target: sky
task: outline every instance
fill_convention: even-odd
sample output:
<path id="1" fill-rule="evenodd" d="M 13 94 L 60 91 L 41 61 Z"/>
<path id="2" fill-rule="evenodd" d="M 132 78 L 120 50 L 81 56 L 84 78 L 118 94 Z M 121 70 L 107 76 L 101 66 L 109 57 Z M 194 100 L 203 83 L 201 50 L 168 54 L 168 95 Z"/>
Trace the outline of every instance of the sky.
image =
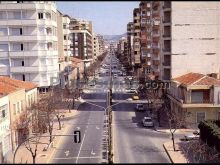
<path id="1" fill-rule="evenodd" d="M 105 35 L 119 35 L 127 32 L 127 23 L 133 20 L 133 9 L 139 6 L 139 1 L 117 1 L 113 2 L 109 1 L 99 1 L 101 2 L 95 1 L 57 1 L 57 9 L 63 13 L 63 14 L 67 14 L 72 17 L 75 18 L 79 18 L 84 19 L 90 21 L 92 21 L 93 27 L 93 31 L 98 34 Z"/>

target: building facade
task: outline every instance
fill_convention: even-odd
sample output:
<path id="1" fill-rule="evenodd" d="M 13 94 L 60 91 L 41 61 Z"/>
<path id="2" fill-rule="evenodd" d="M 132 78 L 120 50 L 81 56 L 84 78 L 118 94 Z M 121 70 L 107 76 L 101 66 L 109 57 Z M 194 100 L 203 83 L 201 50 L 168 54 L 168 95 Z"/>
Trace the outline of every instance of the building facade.
<path id="1" fill-rule="evenodd" d="M 185 116 L 185 121 L 186 126 L 190 127 L 191 126 L 195 128 L 198 126 L 199 122 L 210 119 L 215 120 L 220 119 L 220 80 L 198 73 L 191 73 L 193 72 L 183 75 L 172 80 L 169 92 L 168 91 L 168 96 L 170 100 L 171 104 L 171 110 L 176 112 L 180 115 Z"/>
<path id="2" fill-rule="evenodd" d="M 56 84 L 52 83 L 52 79 L 58 78 L 58 59 L 57 36 L 57 14 L 56 5 L 54 1 L 47 2 L 39 1 L 2 1 L 0 4 L 0 50 L 1 54 L 0 61 L 0 74 L 3 75 L 20 80 L 33 82 L 38 84 L 40 88 L 44 89 Z"/>
<path id="3" fill-rule="evenodd" d="M 71 19 L 70 24 L 70 28 L 72 44 L 71 46 L 72 50 L 72 53 L 73 57 L 88 61 L 86 64 L 86 67 L 90 65 L 92 63 L 93 59 L 93 42 L 92 29 L 92 25 L 91 21 L 79 20 L 75 19 Z"/>

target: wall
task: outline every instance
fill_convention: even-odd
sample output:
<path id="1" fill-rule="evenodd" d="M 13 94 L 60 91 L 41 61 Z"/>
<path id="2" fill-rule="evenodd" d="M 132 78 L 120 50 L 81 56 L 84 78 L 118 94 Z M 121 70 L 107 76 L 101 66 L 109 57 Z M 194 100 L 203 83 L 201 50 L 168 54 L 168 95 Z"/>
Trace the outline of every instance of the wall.
<path id="1" fill-rule="evenodd" d="M 2 145 L 1 151 L 3 152 L 1 153 L 3 157 L 7 154 L 7 152 L 11 150 L 11 140 L 10 129 L 9 131 L 10 127 L 10 120 L 9 105 L 9 101 L 8 96 L 1 97 L 0 95 L 0 111 L 1 115 L 0 122 L 0 141 Z M 4 109 L 7 115 L 3 119 L 2 114 L 2 110 Z M 2 162 L 2 160 L 0 160 L 1 164 Z"/>
<path id="2" fill-rule="evenodd" d="M 189 72 L 197 72 L 205 74 L 212 73 L 219 73 L 220 69 L 220 41 L 217 36 L 220 36 L 220 12 L 218 12 L 220 9 L 220 2 L 213 2 L 209 3 L 205 2 L 191 2 L 193 3 L 185 2 L 172 2 L 172 13 L 171 17 L 172 27 L 171 26 L 172 32 L 172 44 L 171 49 L 172 51 L 171 68 L 172 66 L 171 73 L 172 78 L 174 78 Z"/>

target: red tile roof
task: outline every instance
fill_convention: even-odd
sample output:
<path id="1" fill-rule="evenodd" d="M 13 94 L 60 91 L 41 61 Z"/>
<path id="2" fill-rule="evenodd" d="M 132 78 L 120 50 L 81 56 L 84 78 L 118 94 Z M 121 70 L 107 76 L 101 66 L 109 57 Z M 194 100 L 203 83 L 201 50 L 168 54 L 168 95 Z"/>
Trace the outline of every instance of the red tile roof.
<path id="1" fill-rule="evenodd" d="M 190 73 L 183 75 L 179 77 L 173 79 L 173 80 L 185 85 L 220 85 L 220 80 L 216 79 L 212 77 L 209 77 L 209 76 L 198 73 L 194 73 L 190 72 Z"/>
<path id="2" fill-rule="evenodd" d="M 12 86 L 6 83 L 2 82 L 0 82 L 0 95 L 6 95 L 13 92 L 17 91 L 19 88 L 14 86 Z"/>
<path id="3" fill-rule="evenodd" d="M 27 91 L 33 89 L 37 87 L 37 84 L 29 82 L 27 82 L 11 78 L 4 76 L 0 76 L 0 82 L 3 84 L 1 85 L 6 84 L 12 87 L 11 88 L 11 89 L 18 88 L 23 88 Z"/>

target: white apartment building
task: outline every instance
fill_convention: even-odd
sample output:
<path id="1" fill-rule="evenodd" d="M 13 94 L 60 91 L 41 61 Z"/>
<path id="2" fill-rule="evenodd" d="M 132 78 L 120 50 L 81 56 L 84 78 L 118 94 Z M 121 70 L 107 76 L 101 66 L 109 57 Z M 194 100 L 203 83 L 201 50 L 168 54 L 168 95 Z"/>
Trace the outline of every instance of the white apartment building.
<path id="1" fill-rule="evenodd" d="M 47 88 L 53 84 L 54 85 L 58 83 L 57 81 L 59 68 L 58 67 L 58 57 L 57 34 L 57 13 L 56 6 L 55 2 L 51 1 L 1 1 L 0 4 L 0 75 L 4 75 L 9 76 L 16 79 L 33 82 L 39 84 L 37 85 L 43 89 Z"/>
<path id="2" fill-rule="evenodd" d="M 162 31 L 161 40 L 161 74 L 161 78 L 166 80 L 170 79 L 192 72 L 204 74 L 209 74 L 213 73 L 220 74 L 220 42 L 219 38 L 220 34 L 220 2 L 194 2 L 164 1 L 160 2 L 155 0 L 153 6 L 161 6 L 157 9 L 161 11 L 161 33 Z"/>
<path id="3" fill-rule="evenodd" d="M 2 163 L 4 162 L 4 158 L 9 151 L 11 151 L 11 139 L 10 122 L 9 103 L 9 99 L 7 95 L 1 95 L 1 92 L 0 94 L 0 163 Z"/>

